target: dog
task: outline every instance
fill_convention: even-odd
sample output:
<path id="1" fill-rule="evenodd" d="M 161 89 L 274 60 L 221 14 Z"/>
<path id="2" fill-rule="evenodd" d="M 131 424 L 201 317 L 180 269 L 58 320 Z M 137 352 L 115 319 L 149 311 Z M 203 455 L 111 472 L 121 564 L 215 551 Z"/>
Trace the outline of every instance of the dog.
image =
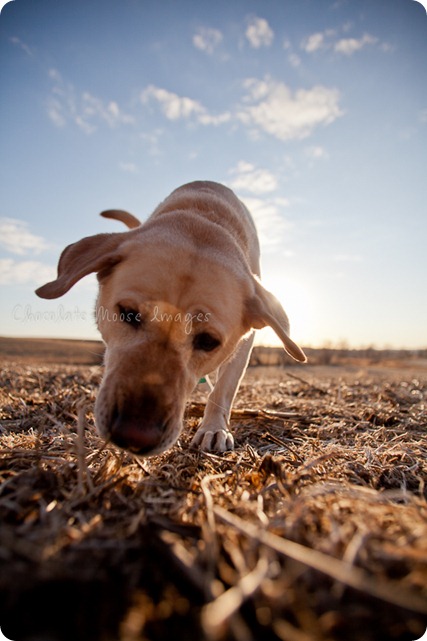
<path id="1" fill-rule="evenodd" d="M 281 340 L 287 353 L 297 361 L 306 362 L 305 353 L 290 339 L 288 318 L 279 301 L 260 283 L 260 251 L 255 225 L 247 208 L 229 188 L 215 182 L 197 181 L 183 185 L 172 192 L 143 224 L 130 213 L 120 210 L 110 210 L 100 213 L 103 217 L 122 221 L 130 231 L 94 235 L 67 246 L 59 258 L 57 279 L 37 289 L 36 294 L 43 298 L 52 299 L 62 296 L 77 282 L 90 273 L 97 273 L 99 291 L 95 310 L 97 325 L 106 346 L 104 376 L 95 404 L 95 422 L 102 437 L 139 456 L 158 454 L 173 446 L 182 431 L 186 400 L 201 378 L 216 371 L 216 383 L 208 398 L 203 418 L 191 443 L 205 451 L 222 452 L 235 448 L 229 422 L 232 404 L 247 366 L 253 343 L 254 330 L 270 325 Z"/>

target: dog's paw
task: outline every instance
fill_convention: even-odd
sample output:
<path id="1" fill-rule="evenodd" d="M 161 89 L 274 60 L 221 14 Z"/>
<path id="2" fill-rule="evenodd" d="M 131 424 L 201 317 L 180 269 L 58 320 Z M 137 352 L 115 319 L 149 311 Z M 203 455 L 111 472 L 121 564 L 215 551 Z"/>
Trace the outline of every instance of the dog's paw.
<path id="1" fill-rule="evenodd" d="M 195 435 L 191 443 L 192 447 L 198 447 L 204 451 L 215 452 L 226 452 L 234 449 L 234 439 L 232 433 L 227 429 L 220 429 L 218 430 L 209 430 L 203 431 L 199 430 Z"/>

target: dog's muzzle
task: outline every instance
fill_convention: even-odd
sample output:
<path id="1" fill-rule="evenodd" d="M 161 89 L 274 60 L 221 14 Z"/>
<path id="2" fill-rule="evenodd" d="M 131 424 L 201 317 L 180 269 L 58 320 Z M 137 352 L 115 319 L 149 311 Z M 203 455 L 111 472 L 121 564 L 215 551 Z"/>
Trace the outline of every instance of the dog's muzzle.
<path id="1" fill-rule="evenodd" d="M 164 439 L 168 423 L 160 404 L 155 396 L 148 392 L 137 399 L 127 399 L 119 405 L 115 405 L 112 412 L 109 427 L 110 439 L 118 446 L 139 455 L 150 454 L 153 450 L 157 450 Z"/>

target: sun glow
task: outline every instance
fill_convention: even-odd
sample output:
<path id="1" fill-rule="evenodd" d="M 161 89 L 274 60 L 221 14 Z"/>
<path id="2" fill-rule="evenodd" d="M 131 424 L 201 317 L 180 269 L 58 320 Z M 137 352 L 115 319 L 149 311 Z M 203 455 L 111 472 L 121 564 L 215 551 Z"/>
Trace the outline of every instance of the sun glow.
<path id="1" fill-rule="evenodd" d="M 306 287 L 298 282 L 283 278 L 278 275 L 267 276 L 261 280 L 263 285 L 277 297 L 289 317 L 290 325 L 290 334 L 292 339 L 301 346 L 314 343 L 312 320 L 313 316 L 312 307 L 313 298 Z M 267 327 L 257 332 L 255 344 L 270 346 L 282 346 L 282 343 L 275 333 L 271 328 Z"/>

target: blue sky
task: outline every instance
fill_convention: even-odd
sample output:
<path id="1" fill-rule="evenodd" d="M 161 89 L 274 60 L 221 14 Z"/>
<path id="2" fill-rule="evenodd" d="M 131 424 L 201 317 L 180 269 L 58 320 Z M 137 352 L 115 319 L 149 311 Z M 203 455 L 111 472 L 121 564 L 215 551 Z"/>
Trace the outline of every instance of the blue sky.
<path id="1" fill-rule="evenodd" d="M 427 15 L 421 4 L 412 0 L 260 0 L 212 1 L 148 0 L 15 0 L 5 5 L 0 16 L 1 149 L 0 270 L 0 335 L 98 338 L 93 318 L 97 281 L 89 276 L 57 302 L 37 299 L 33 289 L 55 276 L 58 255 L 64 246 L 89 234 L 123 230 L 119 224 L 99 218 L 98 213 L 107 208 L 126 208 L 143 220 L 174 187 L 195 179 L 217 180 L 231 186 L 252 211 L 261 236 L 263 276 L 267 286 L 280 298 L 290 317 L 293 338 L 305 346 L 337 345 L 418 348 L 427 346 L 427 169 Z M 274 335 L 263 332 L 259 340 L 269 342 Z"/>

